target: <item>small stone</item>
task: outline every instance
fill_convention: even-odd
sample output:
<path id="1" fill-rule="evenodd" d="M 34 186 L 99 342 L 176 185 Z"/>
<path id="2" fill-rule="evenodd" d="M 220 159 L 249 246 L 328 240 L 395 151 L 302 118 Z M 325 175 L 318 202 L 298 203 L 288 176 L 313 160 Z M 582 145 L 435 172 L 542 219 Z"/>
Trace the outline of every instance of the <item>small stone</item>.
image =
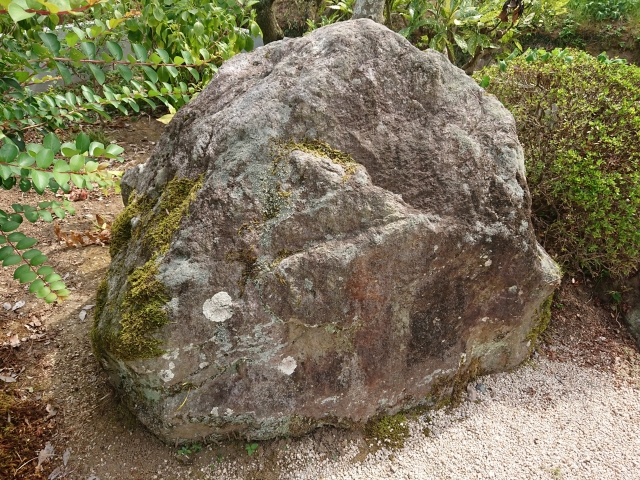
<path id="1" fill-rule="evenodd" d="M 487 392 L 487 390 L 485 386 L 482 382 L 478 382 L 475 386 L 475 389 L 480 392 L 484 394 L 488 393 Z"/>

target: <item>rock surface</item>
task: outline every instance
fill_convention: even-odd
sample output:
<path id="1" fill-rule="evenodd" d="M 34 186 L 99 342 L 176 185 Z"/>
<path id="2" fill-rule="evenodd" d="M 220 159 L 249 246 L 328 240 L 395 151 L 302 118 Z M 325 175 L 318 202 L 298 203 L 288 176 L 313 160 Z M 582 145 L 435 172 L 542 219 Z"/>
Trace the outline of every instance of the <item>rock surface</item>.
<path id="1" fill-rule="evenodd" d="M 522 149 L 517 139 L 513 118 L 502 105 L 436 51 L 421 52 L 387 28 L 365 19 L 335 24 L 298 39 L 287 39 L 230 59 L 204 92 L 176 115 L 148 163 L 125 173 L 123 193 L 127 207 L 113 226 L 112 264 L 98 292 L 93 347 L 129 407 L 155 434 L 170 442 L 239 436 L 256 439 L 302 434 L 324 424 L 345 426 L 464 392 L 469 376 L 512 368 L 527 357 L 544 322 L 548 298 L 559 281 L 559 270 L 534 239 Z"/>

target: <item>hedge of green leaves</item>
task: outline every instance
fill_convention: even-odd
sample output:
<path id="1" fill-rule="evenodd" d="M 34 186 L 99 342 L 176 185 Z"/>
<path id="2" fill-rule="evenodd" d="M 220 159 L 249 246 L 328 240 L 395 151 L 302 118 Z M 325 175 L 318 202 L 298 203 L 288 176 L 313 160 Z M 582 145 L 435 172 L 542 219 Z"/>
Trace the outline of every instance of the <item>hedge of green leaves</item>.
<path id="1" fill-rule="evenodd" d="M 569 269 L 582 269 L 594 275 L 605 273 L 615 276 L 626 276 L 637 270 L 640 256 L 640 67 L 609 61 L 603 56 L 595 58 L 583 52 L 566 50 L 550 52 L 530 52 L 505 65 L 493 67 L 476 76 L 492 79 L 486 89 L 497 96 L 513 114 L 516 120 L 519 138 L 525 149 L 528 181 L 532 196 L 534 223 L 540 240 L 549 252 Z"/>

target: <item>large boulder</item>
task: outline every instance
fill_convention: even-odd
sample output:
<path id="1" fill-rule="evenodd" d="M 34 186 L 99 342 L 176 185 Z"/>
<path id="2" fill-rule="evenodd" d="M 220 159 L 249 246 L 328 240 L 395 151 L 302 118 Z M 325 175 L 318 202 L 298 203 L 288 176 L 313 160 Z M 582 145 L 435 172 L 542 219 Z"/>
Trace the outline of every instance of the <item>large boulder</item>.
<path id="1" fill-rule="evenodd" d="M 174 442 L 234 435 L 256 439 L 302 434 L 322 425 L 350 425 L 457 394 L 472 375 L 513 368 L 526 358 L 548 318 L 549 297 L 560 278 L 557 267 L 537 243 L 532 229 L 523 158 L 513 119 L 506 109 L 437 51 L 421 52 L 400 36 L 368 19 L 329 25 L 303 38 L 282 40 L 225 62 L 212 83 L 174 118 L 148 163 L 128 171 L 122 181 L 126 209 L 113 225 L 112 264 L 98 292 L 96 321 L 92 336 L 96 354 L 138 418 L 161 438 Z"/>

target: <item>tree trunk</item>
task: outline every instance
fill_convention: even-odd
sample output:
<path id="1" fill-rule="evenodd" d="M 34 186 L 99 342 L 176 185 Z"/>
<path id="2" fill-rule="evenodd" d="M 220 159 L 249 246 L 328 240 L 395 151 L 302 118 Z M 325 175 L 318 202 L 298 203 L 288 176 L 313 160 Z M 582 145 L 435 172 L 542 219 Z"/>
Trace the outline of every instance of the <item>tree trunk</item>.
<path id="1" fill-rule="evenodd" d="M 384 23 L 384 14 L 385 0 L 356 0 L 353 9 L 353 19 L 364 18 L 368 18 L 382 24 Z"/>
<path id="2" fill-rule="evenodd" d="M 256 21 L 262 31 L 263 39 L 264 44 L 279 40 L 283 38 L 283 32 L 278 24 L 272 6 L 275 0 L 260 0 L 259 3 L 255 5 L 256 13 Z"/>

